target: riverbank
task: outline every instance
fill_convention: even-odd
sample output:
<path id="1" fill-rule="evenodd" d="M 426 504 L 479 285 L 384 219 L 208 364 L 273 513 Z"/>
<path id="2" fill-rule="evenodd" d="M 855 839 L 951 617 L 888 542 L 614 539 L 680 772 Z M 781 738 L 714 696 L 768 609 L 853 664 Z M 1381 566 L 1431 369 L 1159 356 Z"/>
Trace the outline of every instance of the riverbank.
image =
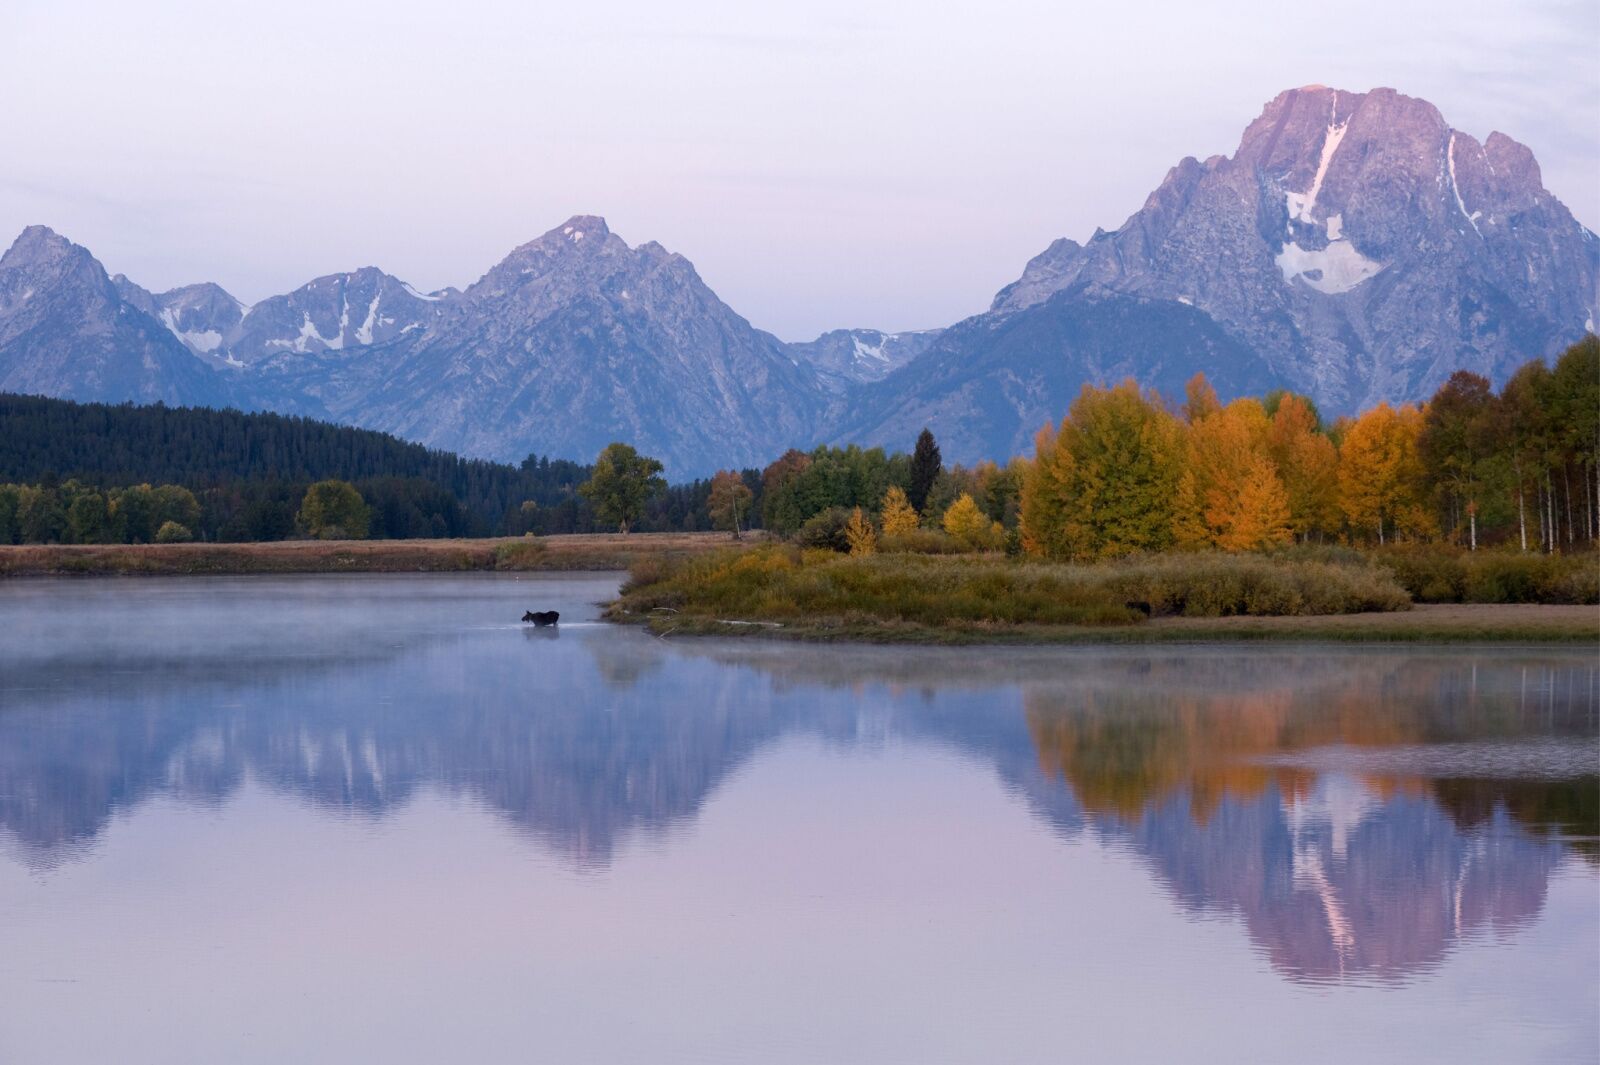
<path id="1" fill-rule="evenodd" d="M 666 612 L 644 620 L 657 636 L 732 636 L 819 642 L 956 645 L 1141 644 L 1225 642 L 1450 643 L 1600 643 L 1600 609 L 1588 606 L 1527 604 L 1446 604 L 1416 606 L 1408 611 L 1317 616 L 1160 618 L 1126 626 L 974 625 L 931 626 L 906 623 L 783 623 L 681 618 Z"/>
<path id="2" fill-rule="evenodd" d="M 351 541 L 288 541 L 257 543 L 188 543 L 184 544 L 0 546 L 0 577 L 15 576 L 245 575 L 258 574 L 456 572 L 487 571 L 520 572 L 596 570 L 626 570 L 647 558 L 679 558 L 729 547 L 729 534 L 709 532 L 557 535 L 529 538 Z"/>
<path id="3" fill-rule="evenodd" d="M 850 557 L 778 546 L 753 551 L 646 560 L 636 567 L 606 616 L 613 621 L 641 623 L 656 635 L 732 635 L 814 641 L 938 644 L 1154 643 L 1207 641 L 1462 642 L 1600 642 L 1600 606 L 1564 604 L 1417 604 L 1387 569 L 1358 557 L 1329 560 L 1210 554 L 1154 556 L 1086 564 L 1020 562 L 995 555 Z"/>

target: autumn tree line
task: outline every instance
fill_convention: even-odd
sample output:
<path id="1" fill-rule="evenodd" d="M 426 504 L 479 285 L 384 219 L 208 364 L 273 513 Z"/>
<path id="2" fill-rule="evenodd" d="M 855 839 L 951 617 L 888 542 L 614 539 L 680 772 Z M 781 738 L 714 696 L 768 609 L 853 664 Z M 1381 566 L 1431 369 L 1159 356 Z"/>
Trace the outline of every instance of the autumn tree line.
<path id="1" fill-rule="evenodd" d="M 932 550 L 941 542 L 965 549 L 1007 549 L 1045 558 L 1083 561 L 1175 549 L 1263 550 L 1294 542 L 1338 542 L 1364 545 L 1445 541 L 1469 548 L 1504 543 L 1551 553 L 1594 544 L 1600 532 L 1600 340 L 1590 336 L 1564 353 L 1552 369 L 1541 360 L 1523 365 L 1498 392 L 1481 375 L 1457 371 L 1426 404 L 1374 407 L 1357 416 L 1325 421 L 1311 399 L 1283 391 L 1222 404 L 1203 375 L 1195 375 L 1179 405 L 1133 384 L 1084 388 L 1061 422 L 1040 430 L 1033 458 L 945 468 L 926 430 L 912 455 L 851 447 L 788 452 L 763 471 L 761 514 L 767 528 L 811 545 L 867 552 L 881 540 Z"/>

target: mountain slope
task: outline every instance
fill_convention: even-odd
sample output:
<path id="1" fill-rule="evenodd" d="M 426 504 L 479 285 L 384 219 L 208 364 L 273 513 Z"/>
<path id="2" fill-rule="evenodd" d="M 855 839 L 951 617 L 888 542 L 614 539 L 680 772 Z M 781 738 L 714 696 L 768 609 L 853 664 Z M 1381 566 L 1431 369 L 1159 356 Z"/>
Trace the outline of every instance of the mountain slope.
<path id="1" fill-rule="evenodd" d="M 1157 300 L 1188 300 L 1265 358 L 1277 374 L 1337 413 L 1383 400 L 1421 399 L 1457 368 L 1473 369 L 1498 381 L 1528 357 L 1553 356 L 1592 328 L 1600 298 L 1600 243 L 1544 187 L 1530 150 L 1497 132 L 1482 143 L 1449 127 L 1433 105 L 1383 88 L 1360 94 L 1313 86 L 1281 93 L 1247 129 L 1234 156 L 1183 160 L 1119 231 L 1097 234 L 1086 246 L 1061 239 L 1029 263 L 1021 278 L 997 295 L 993 313 L 1015 312 L 1082 283 Z"/>
<path id="2" fill-rule="evenodd" d="M 1061 292 L 1017 312 L 979 315 L 951 327 L 914 364 L 860 390 L 835 436 L 841 441 L 906 448 L 924 425 L 933 429 L 946 459 L 967 463 L 1031 453 L 1035 433 L 1047 421 L 1058 421 L 1084 384 L 1114 384 L 1128 378 L 1172 396 L 1181 395 L 1184 383 L 1198 370 L 1204 370 L 1224 397 L 1264 392 L 1277 382 L 1268 366 L 1254 351 L 1232 338 L 1205 314 L 1185 304 L 1074 290 Z"/>
<path id="3" fill-rule="evenodd" d="M 226 384 L 151 315 L 124 301 L 103 268 L 88 251 L 42 226 L 29 226 L 0 259 L 0 390 L 83 400 L 160 401 L 172 404 L 223 404 L 230 398 Z"/>
<path id="4" fill-rule="evenodd" d="M 784 344 L 734 313 L 705 285 L 687 259 L 650 242 L 631 249 L 596 216 L 578 216 L 516 250 L 461 294 L 442 303 L 438 318 L 422 329 L 358 353 L 324 352 L 314 358 L 277 356 L 262 365 L 263 380 L 281 396 L 306 396 L 307 410 L 473 455 L 514 460 L 532 451 L 588 458 L 612 440 L 624 440 L 664 460 L 673 475 L 707 474 L 722 466 L 763 464 L 784 448 L 813 438 L 827 399 L 816 371 L 796 360 Z"/>

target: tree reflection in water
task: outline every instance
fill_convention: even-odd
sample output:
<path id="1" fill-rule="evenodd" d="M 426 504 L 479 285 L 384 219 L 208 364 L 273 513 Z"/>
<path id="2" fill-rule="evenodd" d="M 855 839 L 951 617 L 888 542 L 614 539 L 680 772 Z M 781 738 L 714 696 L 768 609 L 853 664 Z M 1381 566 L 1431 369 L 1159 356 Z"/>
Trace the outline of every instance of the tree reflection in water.
<path id="1" fill-rule="evenodd" d="M 1236 914 L 1276 970 L 1297 980 L 1397 979 L 1432 966 L 1460 939 L 1513 929 L 1541 911 L 1550 874 L 1572 854 L 1592 872 L 1597 857 L 1596 667 L 1585 652 L 1298 649 L 909 650 L 654 640 L 636 631 L 578 625 L 548 636 L 455 627 L 437 622 L 347 640 L 325 632 L 266 656 L 196 643 L 162 655 L 122 646 L 113 675 L 59 648 L 12 654 L 0 703 L 0 826 L 12 853 L 38 868 L 73 859 L 119 813 L 158 795 L 193 804 L 221 805 L 249 778 L 336 815 L 379 818 L 427 788 L 472 798 L 578 869 L 605 870 L 631 836 L 665 836 L 692 820 L 718 786 L 762 748 L 801 734 L 843 747 L 936 744 L 986 764 L 1065 840 L 1089 835 L 1135 853 L 1182 908 Z M 582 601 L 562 604 L 563 617 L 582 617 Z"/>

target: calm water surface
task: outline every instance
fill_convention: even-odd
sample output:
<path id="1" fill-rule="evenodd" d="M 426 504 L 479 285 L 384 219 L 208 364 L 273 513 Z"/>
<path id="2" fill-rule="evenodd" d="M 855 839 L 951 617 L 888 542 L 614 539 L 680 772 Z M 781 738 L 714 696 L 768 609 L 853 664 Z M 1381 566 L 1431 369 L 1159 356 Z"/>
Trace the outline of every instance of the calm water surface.
<path id="1" fill-rule="evenodd" d="M 7 1063 L 424 1062 L 1591 1062 L 1600 1051 L 1600 679 L 1594 650 L 1254 648 L 888 650 L 659 639 L 592 620 L 614 576 L 506 579 L 441 577 L 6 582 L 0 585 L 0 1060 Z M 562 611 L 560 634 L 525 629 L 514 621 L 528 607 Z"/>

